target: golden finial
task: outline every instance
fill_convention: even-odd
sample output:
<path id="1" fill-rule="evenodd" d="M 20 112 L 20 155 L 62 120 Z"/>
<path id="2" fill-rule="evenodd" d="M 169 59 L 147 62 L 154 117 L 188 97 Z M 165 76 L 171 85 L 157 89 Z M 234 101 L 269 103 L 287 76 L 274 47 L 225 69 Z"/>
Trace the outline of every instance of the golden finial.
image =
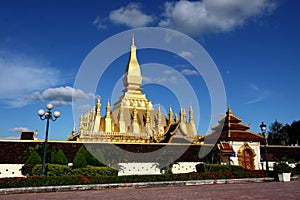
<path id="1" fill-rule="evenodd" d="M 191 112 L 193 112 L 193 108 L 192 105 L 190 105 L 189 110 Z"/>
<path id="2" fill-rule="evenodd" d="M 134 33 L 132 33 L 132 45 L 134 45 Z"/>
<path id="3" fill-rule="evenodd" d="M 230 107 L 230 104 L 228 104 L 228 109 L 226 113 L 227 114 L 233 114 L 233 113 Z"/>

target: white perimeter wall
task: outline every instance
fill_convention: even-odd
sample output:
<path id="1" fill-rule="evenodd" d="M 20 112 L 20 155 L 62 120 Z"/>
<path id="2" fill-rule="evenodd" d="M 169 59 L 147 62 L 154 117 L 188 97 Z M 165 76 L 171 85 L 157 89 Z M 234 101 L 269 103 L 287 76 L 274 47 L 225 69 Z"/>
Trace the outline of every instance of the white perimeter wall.
<path id="1" fill-rule="evenodd" d="M 161 174 L 158 163 L 119 163 L 119 169 L 118 176 L 133 175 L 150 175 Z"/>
<path id="2" fill-rule="evenodd" d="M 132 175 L 149 175 L 162 174 L 162 173 L 159 168 L 159 164 L 157 163 L 119 163 L 119 167 L 120 169 L 118 173 L 119 176 Z M 179 162 L 175 164 L 174 164 L 172 168 L 172 173 L 175 174 L 185 173 L 196 172 L 196 168 L 195 166 L 200 162 Z"/>
<path id="3" fill-rule="evenodd" d="M 172 168 L 172 173 L 175 174 L 185 173 L 196 172 L 196 165 L 200 163 L 201 162 L 179 162 L 175 164 L 174 164 Z"/>
<path id="4" fill-rule="evenodd" d="M 21 172 L 21 167 L 22 169 L 23 164 L 0 164 L 0 178 L 13 177 L 24 177 Z"/>

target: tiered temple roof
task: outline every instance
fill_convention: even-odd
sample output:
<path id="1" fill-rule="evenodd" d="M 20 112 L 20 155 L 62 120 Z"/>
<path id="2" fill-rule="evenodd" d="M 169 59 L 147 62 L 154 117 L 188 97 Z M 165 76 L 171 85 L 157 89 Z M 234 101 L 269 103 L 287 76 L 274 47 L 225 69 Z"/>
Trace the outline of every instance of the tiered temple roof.
<path id="1" fill-rule="evenodd" d="M 212 129 L 212 133 L 206 136 L 207 140 L 205 141 L 209 141 L 209 139 L 214 139 L 219 138 L 219 141 L 246 141 L 259 142 L 264 140 L 263 136 L 250 131 L 250 126 L 241 123 L 242 119 L 234 115 L 229 106 L 225 116 L 226 117 L 224 117 L 217 122 L 219 122 L 217 126 L 210 128 Z"/>

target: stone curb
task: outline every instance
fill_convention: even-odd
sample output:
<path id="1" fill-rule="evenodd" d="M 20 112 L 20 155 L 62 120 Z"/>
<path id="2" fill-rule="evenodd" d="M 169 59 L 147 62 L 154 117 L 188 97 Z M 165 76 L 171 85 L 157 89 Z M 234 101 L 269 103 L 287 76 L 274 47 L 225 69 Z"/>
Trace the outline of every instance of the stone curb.
<path id="1" fill-rule="evenodd" d="M 97 190 L 101 189 L 120 188 L 133 187 L 137 188 L 146 187 L 171 186 L 197 185 L 218 184 L 223 184 L 244 183 L 248 183 L 267 182 L 274 181 L 274 178 L 266 177 L 268 178 L 255 178 L 233 179 L 228 179 L 206 180 L 201 180 L 179 181 L 175 181 L 153 182 L 149 182 L 127 183 L 122 183 L 104 184 L 100 184 L 78 185 L 72 185 L 54 186 L 34 187 L 12 188 L 8 188 L 0 189 L 0 194 L 7 194 L 30 193 L 53 192 L 65 191 L 88 190 Z"/>

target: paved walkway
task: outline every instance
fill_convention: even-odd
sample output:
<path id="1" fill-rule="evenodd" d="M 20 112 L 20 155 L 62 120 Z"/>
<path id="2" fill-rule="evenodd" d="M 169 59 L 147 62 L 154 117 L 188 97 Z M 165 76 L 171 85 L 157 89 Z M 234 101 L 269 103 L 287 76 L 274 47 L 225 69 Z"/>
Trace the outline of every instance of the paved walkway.
<path id="1" fill-rule="evenodd" d="M 62 199 L 66 200 L 70 199 L 75 200 L 93 199 L 118 200 L 142 200 L 150 200 L 161 199 L 165 200 L 192 199 L 190 200 L 199 199 L 229 199 L 233 200 L 236 199 L 278 199 L 282 200 L 285 199 L 300 199 L 300 181 L 293 181 L 289 182 L 272 182 L 233 184 L 224 184 L 202 185 L 176 186 L 157 187 L 133 188 L 105 189 L 100 190 L 78 191 L 59 192 L 41 193 L 12 194 L 8 195 L 0 195 L 0 200 L 30 200 L 37 199 L 41 200 L 46 199 Z"/>

